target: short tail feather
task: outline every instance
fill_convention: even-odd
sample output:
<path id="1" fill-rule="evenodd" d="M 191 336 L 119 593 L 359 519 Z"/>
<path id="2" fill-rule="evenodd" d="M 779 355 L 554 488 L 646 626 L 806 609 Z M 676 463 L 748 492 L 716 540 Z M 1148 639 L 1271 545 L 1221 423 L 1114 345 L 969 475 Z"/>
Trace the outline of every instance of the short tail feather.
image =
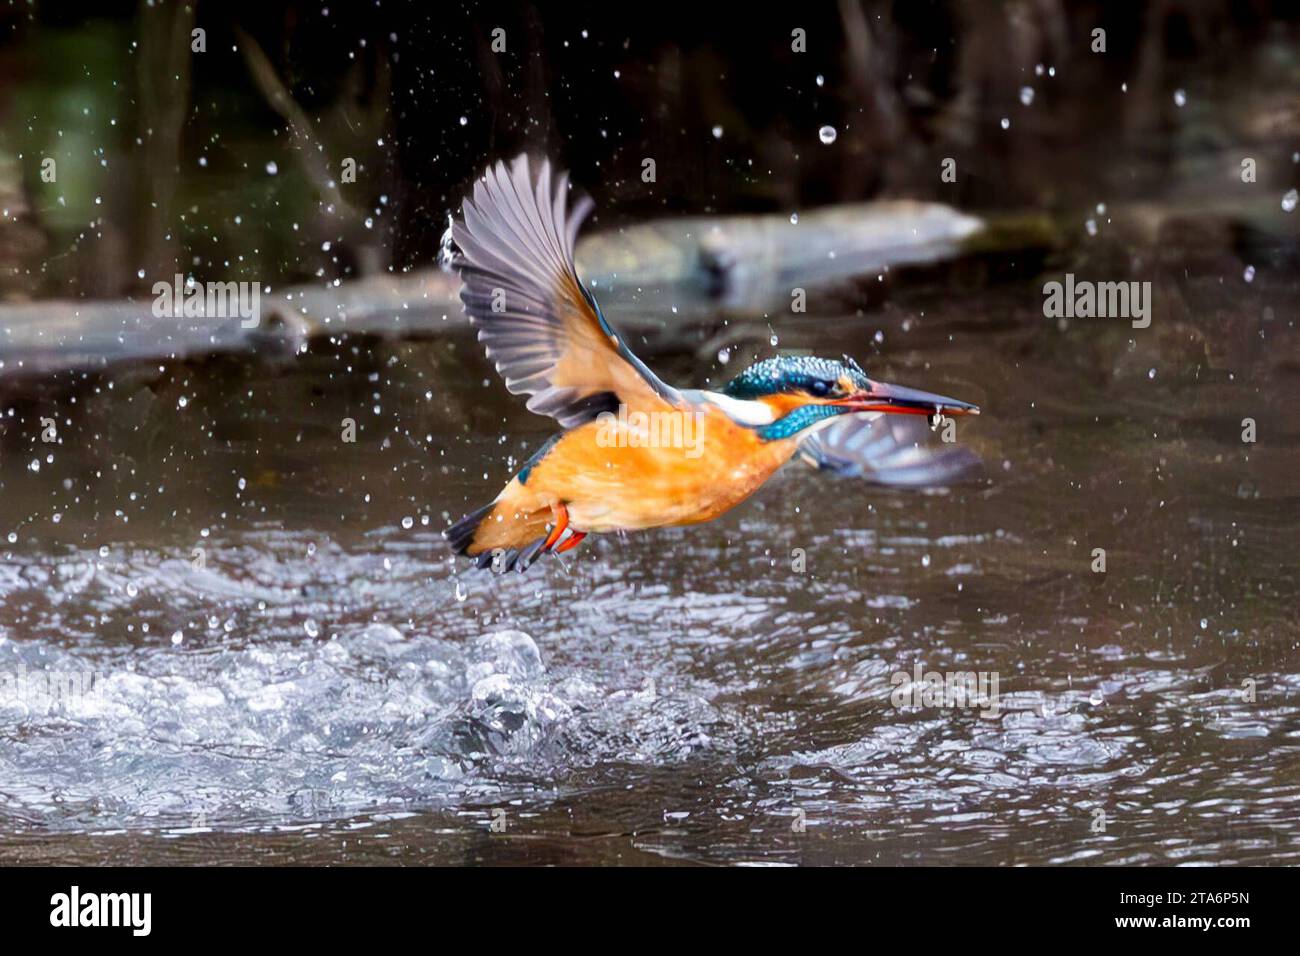
<path id="1" fill-rule="evenodd" d="M 495 502 L 475 510 L 458 521 L 445 532 L 445 536 L 455 553 L 462 555 L 467 555 L 477 531 L 483 521 L 494 508 Z"/>
<path id="2" fill-rule="evenodd" d="M 545 533 L 519 546 L 494 546 L 478 541 L 480 529 L 495 509 L 497 502 L 493 502 L 468 514 L 449 528 L 444 535 L 455 553 L 475 558 L 476 567 L 481 569 L 490 568 L 503 572 L 513 569 L 521 573 L 526 570 L 543 550 L 547 542 Z"/>

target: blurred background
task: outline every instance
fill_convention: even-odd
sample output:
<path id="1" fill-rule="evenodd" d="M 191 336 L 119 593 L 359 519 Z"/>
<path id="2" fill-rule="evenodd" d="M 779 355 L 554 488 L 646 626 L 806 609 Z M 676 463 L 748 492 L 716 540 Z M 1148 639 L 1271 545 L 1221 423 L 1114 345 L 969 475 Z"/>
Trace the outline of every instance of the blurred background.
<path id="1" fill-rule="evenodd" d="M 0 297 L 117 296 L 149 288 L 138 273 L 285 282 L 408 269 L 432 261 L 448 214 L 484 162 L 526 148 L 553 156 L 598 197 L 602 224 L 674 213 L 777 211 L 884 196 L 936 199 L 974 210 L 1029 206 L 1075 217 L 1098 201 L 1276 199 L 1293 185 L 1300 120 L 1296 8 L 1285 0 L 1111 2 L 819 3 L 762 23 L 728 5 L 647 10 L 577 2 L 542 11 L 530 4 L 202 2 L 104 2 L 6 3 L 0 9 Z M 1247 152 L 1258 161 L 1258 186 L 1243 188 L 1238 157 Z M 187 41 L 195 27 L 205 31 L 206 52 L 194 56 Z M 41 182 L 40 162 L 57 160 L 58 184 Z M 344 157 L 357 161 L 356 183 L 339 182 Z M 644 157 L 657 159 L 657 182 L 641 181 Z M 956 159 L 956 182 L 940 181 L 942 159 Z M 491 51 L 492 30 L 504 29 L 505 55 Z M 792 51 L 794 29 L 806 30 L 806 53 Z M 823 125 L 838 133 L 832 150 L 818 141 Z M 1105 30 L 1105 53 L 1092 52 L 1097 28 Z"/>

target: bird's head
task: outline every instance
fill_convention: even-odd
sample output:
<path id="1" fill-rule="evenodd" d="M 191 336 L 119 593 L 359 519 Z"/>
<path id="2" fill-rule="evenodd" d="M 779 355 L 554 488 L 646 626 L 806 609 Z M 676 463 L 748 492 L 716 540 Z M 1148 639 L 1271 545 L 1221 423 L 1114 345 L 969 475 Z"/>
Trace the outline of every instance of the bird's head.
<path id="1" fill-rule="evenodd" d="M 770 413 L 770 421 L 760 424 L 756 430 L 766 440 L 792 438 L 844 414 L 866 412 L 921 415 L 962 415 L 979 413 L 978 406 L 948 397 L 911 388 L 872 381 L 853 359 L 836 360 L 806 356 L 782 356 L 761 361 L 749 367 L 725 386 L 723 393 L 731 399 L 761 403 Z"/>

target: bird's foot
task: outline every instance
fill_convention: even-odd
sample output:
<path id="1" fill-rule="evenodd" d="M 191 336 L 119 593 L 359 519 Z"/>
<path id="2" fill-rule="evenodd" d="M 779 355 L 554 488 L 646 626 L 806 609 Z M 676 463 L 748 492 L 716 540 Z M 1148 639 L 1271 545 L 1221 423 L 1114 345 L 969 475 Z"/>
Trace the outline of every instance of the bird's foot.
<path id="1" fill-rule="evenodd" d="M 555 548 L 553 553 L 560 554 L 565 552 L 577 546 L 586 536 L 585 532 L 574 531 L 568 539 Z"/>
<path id="2" fill-rule="evenodd" d="M 545 552 L 551 550 L 556 544 L 568 526 L 568 515 L 567 508 L 562 502 L 552 506 L 552 513 L 554 521 L 553 527 L 545 540 L 541 550 Z"/>

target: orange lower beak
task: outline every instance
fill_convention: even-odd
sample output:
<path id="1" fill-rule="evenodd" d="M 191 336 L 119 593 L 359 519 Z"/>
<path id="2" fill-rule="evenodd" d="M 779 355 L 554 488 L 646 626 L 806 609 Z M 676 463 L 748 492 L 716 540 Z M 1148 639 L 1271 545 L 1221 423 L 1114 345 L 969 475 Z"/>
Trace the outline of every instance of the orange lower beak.
<path id="1" fill-rule="evenodd" d="M 873 382 L 868 390 L 858 392 L 834 403 L 846 406 L 857 412 L 878 412 L 898 414 L 933 415 L 975 415 L 980 413 L 979 406 L 941 395 L 907 387 Z"/>

